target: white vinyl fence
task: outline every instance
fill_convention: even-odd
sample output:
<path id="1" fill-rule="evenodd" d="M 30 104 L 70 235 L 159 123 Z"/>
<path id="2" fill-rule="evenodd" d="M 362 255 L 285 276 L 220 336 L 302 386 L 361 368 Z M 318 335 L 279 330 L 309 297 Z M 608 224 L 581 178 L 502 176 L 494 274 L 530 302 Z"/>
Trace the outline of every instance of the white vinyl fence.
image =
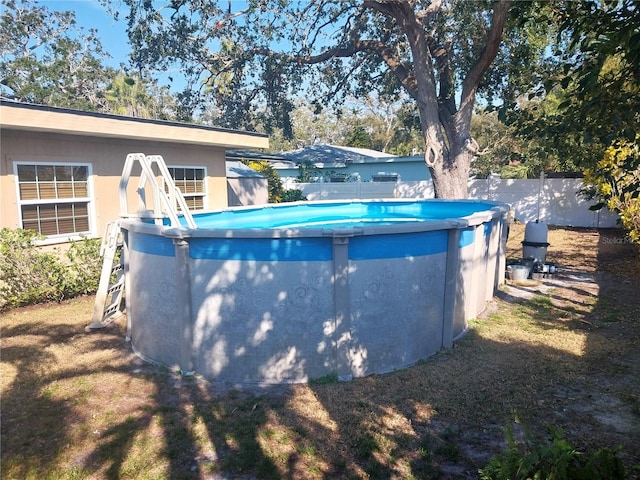
<path id="1" fill-rule="evenodd" d="M 604 209 L 594 212 L 588 208 L 595 203 L 577 195 L 582 186 L 581 179 L 548 178 L 531 180 L 489 178 L 480 180 L 469 180 L 469 198 L 501 201 L 511 205 L 516 219 L 524 223 L 538 219 L 550 225 L 581 227 L 609 228 L 618 227 L 618 215 Z M 408 182 L 356 182 L 334 183 L 325 182 L 309 183 L 298 183 L 288 178 L 283 178 L 283 186 L 288 189 L 300 189 L 309 200 L 368 199 L 393 198 L 434 198 L 432 181 Z"/>

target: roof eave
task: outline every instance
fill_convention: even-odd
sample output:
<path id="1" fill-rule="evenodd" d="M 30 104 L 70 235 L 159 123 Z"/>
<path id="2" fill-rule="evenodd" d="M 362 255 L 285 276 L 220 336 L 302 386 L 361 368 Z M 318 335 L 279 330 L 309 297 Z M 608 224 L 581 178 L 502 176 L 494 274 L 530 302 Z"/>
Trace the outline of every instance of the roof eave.
<path id="1" fill-rule="evenodd" d="M 0 120 L 3 129 L 44 132 L 107 138 L 114 138 L 211 146 L 223 148 L 269 148 L 268 135 L 214 128 L 192 124 L 156 121 L 149 121 L 128 117 L 94 114 L 78 111 L 50 108 L 26 108 L 22 105 L 3 102 L 0 106 Z"/>

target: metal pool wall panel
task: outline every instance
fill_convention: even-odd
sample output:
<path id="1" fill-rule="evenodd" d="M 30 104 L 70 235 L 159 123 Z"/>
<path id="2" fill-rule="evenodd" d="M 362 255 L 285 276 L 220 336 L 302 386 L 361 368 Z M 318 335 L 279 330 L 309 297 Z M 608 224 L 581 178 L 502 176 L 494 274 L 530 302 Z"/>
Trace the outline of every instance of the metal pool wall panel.
<path id="1" fill-rule="evenodd" d="M 460 300 L 463 305 L 463 314 L 456 316 L 456 322 L 454 326 L 454 338 L 464 333 L 468 325 L 468 320 L 475 318 L 485 309 L 487 303 L 493 296 L 494 291 L 501 282 L 504 275 L 504 262 L 500 262 L 504 254 L 504 246 L 502 246 L 504 218 L 508 209 L 497 207 L 489 212 L 474 215 L 464 218 L 468 225 L 460 230 L 459 246 L 460 258 Z"/>
<path id="2" fill-rule="evenodd" d="M 505 283 L 506 265 L 507 260 L 506 255 L 507 243 L 510 229 L 509 214 L 509 210 L 501 215 L 499 226 L 500 224 L 500 231 L 498 232 L 497 247 L 496 255 L 497 255 L 496 263 L 495 288 L 497 288 Z"/>
<path id="3" fill-rule="evenodd" d="M 479 313 L 485 309 L 487 302 L 491 301 L 499 286 L 504 283 L 505 276 L 506 260 L 505 256 L 506 248 L 506 236 L 508 208 L 496 208 L 493 214 L 490 222 L 485 222 L 486 250 L 486 257 L 485 262 L 486 266 L 484 286 L 485 290 L 484 300 L 481 306 Z"/>
<path id="4" fill-rule="evenodd" d="M 193 343 L 196 370 L 206 376 L 220 380 L 245 383 L 278 383 L 299 382 L 324 376 L 335 371 L 333 290 L 331 279 L 333 270 L 331 238 L 191 238 L 192 305 L 194 318 Z"/>
<path id="5" fill-rule="evenodd" d="M 502 227 L 502 217 L 497 217 L 492 219 L 490 232 L 487 237 L 486 263 L 487 267 L 486 273 L 485 292 L 484 302 L 482 306 L 484 311 L 487 302 L 491 301 L 498 286 L 499 282 L 497 277 L 497 273 L 499 268 L 499 260 L 498 262 L 500 248 L 499 243 L 502 237 L 501 231 Z"/>
<path id="6" fill-rule="evenodd" d="M 475 226 L 474 252 L 472 290 L 470 293 L 471 307 L 469 314 L 468 319 L 474 318 L 482 312 L 486 305 L 486 300 L 487 282 L 493 283 L 493 274 L 489 279 L 488 270 L 488 254 L 489 240 L 492 228 L 492 220 L 489 218 Z"/>
<path id="7" fill-rule="evenodd" d="M 127 316 L 132 320 L 131 341 L 136 351 L 145 359 L 172 367 L 185 367 L 181 354 L 182 346 L 181 341 L 184 326 L 179 313 L 180 305 L 178 301 L 180 285 L 176 281 L 176 263 L 174 243 L 172 239 L 156 234 L 128 231 L 128 251 L 129 281 L 126 286 L 128 293 Z"/>
<path id="8" fill-rule="evenodd" d="M 442 347 L 445 317 L 445 282 L 447 262 L 448 230 L 422 232 L 381 236 L 363 236 L 350 238 L 349 248 L 349 263 L 350 321 L 348 346 L 340 357 L 344 357 L 347 363 L 342 372 L 358 377 L 376 372 L 381 373 L 408 366 L 434 353 Z"/>
<path id="9" fill-rule="evenodd" d="M 467 321 L 475 316 L 475 300 L 473 296 L 474 282 L 474 265 L 476 261 L 476 226 L 468 226 L 460 230 L 458 245 L 459 253 L 458 288 L 458 297 L 457 302 L 459 303 L 461 312 L 454 318 L 453 332 L 454 338 L 459 336 L 467 329 Z"/>

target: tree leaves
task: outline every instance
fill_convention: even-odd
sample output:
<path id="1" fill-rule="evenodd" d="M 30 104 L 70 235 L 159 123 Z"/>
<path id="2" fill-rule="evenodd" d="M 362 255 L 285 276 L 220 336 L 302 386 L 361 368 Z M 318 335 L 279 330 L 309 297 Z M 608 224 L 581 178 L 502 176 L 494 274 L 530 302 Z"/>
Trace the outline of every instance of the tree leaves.
<path id="1" fill-rule="evenodd" d="M 98 110 L 102 104 L 99 94 L 115 71 L 102 66 L 102 62 L 108 55 L 92 30 L 87 32 L 75 27 L 75 17 L 72 12 L 54 12 L 26 1 L 3 0 L 3 13 L 0 19 L 0 50 L 2 54 L 0 62 L 0 78 L 4 91 L 18 100 L 37 103 L 90 110 Z"/>

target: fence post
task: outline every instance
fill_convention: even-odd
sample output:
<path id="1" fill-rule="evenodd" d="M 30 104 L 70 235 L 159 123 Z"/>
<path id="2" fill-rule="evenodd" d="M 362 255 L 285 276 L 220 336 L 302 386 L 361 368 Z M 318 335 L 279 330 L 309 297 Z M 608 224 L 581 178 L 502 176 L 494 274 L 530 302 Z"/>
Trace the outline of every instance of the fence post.
<path id="1" fill-rule="evenodd" d="M 541 206 L 543 190 L 544 190 L 545 176 L 544 171 L 541 171 L 540 176 L 538 193 L 537 204 L 537 215 L 536 220 L 539 220 L 541 216 Z"/>

